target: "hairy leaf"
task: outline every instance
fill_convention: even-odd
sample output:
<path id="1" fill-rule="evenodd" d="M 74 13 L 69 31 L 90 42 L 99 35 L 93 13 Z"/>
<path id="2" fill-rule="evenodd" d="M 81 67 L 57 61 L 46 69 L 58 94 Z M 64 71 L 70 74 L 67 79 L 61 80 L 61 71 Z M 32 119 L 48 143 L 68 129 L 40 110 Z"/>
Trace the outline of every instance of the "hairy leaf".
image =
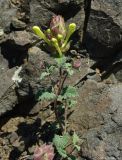
<path id="1" fill-rule="evenodd" d="M 62 149 L 66 148 L 66 146 L 68 145 L 69 137 L 69 136 L 70 135 L 66 134 L 62 136 L 56 135 L 54 136 L 53 141 L 53 142 L 57 149 L 58 148 L 64 148 Z"/>
<path id="2" fill-rule="evenodd" d="M 76 88 L 72 86 L 69 86 L 65 88 L 65 90 L 64 95 L 63 95 L 65 99 L 69 98 L 73 98 L 77 96 L 78 94 Z"/>
<path id="3" fill-rule="evenodd" d="M 66 63 L 65 62 L 64 67 L 70 76 L 73 75 L 74 71 L 73 71 L 71 63 Z"/>
<path id="4" fill-rule="evenodd" d="M 40 77 L 40 80 L 44 79 L 45 77 L 49 75 L 49 73 L 47 72 L 43 72 Z"/>
<path id="5" fill-rule="evenodd" d="M 80 151 L 80 146 L 76 144 L 80 141 L 78 140 L 80 140 L 77 134 L 74 132 L 73 137 L 72 135 L 73 140 L 73 144 L 75 148 L 79 151 Z"/>
<path id="6" fill-rule="evenodd" d="M 72 98 L 69 102 L 69 107 L 71 108 L 76 107 L 74 106 L 78 103 L 77 102 L 76 100 L 72 100 Z"/>
<path id="7" fill-rule="evenodd" d="M 66 134 L 62 136 L 58 135 L 55 135 L 53 139 L 53 143 L 55 146 L 59 154 L 64 158 L 68 157 L 67 156 L 67 152 L 66 154 L 65 148 L 67 147 L 70 137 L 68 134 Z"/>
<path id="8" fill-rule="evenodd" d="M 68 157 L 67 156 L 67 154 L 65 150 L 66 149 L 59 148 L 57 148 L 57 150 L 61 157 L 62 156 L 64 158 Z"/>
<path id="9" fill-rule="evenodd" d="M 55 94 L 51 92 L 52 93 L 48 92 L 44 92 L 41 96 L 39 96 L 38 100 L 52 100 L 57 96 Z"/>
<path id="10" fill-rule="evenodd" d="M 55 58 L 56 62 L 59 67 L 63 66 L 66 62 L 66 57 L 64 55 L 63 57 L 57 58 Z"/>
<path id="11" fill-rule="evenodd" d="M 53 65 L 52 65 L 48 68 L 49 73 L 55 72 L 53 71 L 57 69 L 57 67 Z"/>

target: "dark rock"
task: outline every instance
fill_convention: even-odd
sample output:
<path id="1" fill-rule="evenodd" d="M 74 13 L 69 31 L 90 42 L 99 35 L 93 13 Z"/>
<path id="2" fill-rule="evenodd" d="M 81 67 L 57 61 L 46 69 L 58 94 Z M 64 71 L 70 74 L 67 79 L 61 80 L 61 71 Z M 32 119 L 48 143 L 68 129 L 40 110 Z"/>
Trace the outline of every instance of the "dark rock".
<path id="1" fill-rule="evenodd" d="M 117 52 L 119 51 L 117 50 L 121 50 L 122 46 L 122 4 L 121 0 L 117 0 L 116 3 L 114 0 L 108 1 L 110 0 L 95 0 L 97 1 L 92 1 L 91 10 L 91 12 L 88 23 L 88 27 L 86 37 L 86 45 L 91 54 L 92 57 L 110 57 Z"/>
<path id="2" fill-rule="evenodd" d="M 36 0 L 35 1 L 31 1 L 29 5 L 30 5 L 30 23 L 31 21 L 32 25 L 36 25 L 46 27 L 49 22 L 51 18 L 54 14 L 54 13 L 46 8 L 42 5 L 40 5 L 40 3 Z"/>
<path id="3" fill-rule="evenodd" d="M 35 96 L 38 90 L 39 87 L 40 89 L 47 86 L 48 88 L 47 83 L 47 81 L 43 82 L 43 84 L 40 84 L 40 80 L 39 78 L 41 74 L 43 67 L 44 60 L 45 61 L 51 62 L 50 61 L 49 55 L 42 51 L 38 48 L 37 47 L 33 47 L 31 48 L 30 48 L 28 52 L 29 56 L 28 63 L 23 66 L 23 69 L 20 75 L 22 78 L 22 82 L 17 90 L 18 94 L 18 96 L 22 98 L 23 97 L 31 97 Z"/>

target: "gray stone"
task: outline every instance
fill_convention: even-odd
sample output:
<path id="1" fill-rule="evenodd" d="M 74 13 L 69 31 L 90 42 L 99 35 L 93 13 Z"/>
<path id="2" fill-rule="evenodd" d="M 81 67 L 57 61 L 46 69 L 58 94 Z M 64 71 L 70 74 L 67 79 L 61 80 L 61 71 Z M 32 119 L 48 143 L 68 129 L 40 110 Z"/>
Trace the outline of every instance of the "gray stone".
<path id="1" fill-rule="evenodd" d="M 13 18 L 11 22 L 12 26 L 16 29 L 21 29 L 21 30 L 26 28 L 26 24 L 25 23 L 21 21 L 16 18 Z"/>
<path id="2" fill-rule="evenodd" d="M 122 159 L 120 150 L 121 146 L 122 136 L 122 121 L 121 108 L 122 100 L 122 85 L 118 83 L 113 85 L 106 85 L 102 83 L 98 83 L 92 80 L 87 80 L 80 90 L 79 91 L 79 97 L 77 105 L 74 111 L 70 117 L 68 122 L 72 125 L 70 127 L 81 135 L 81 138 L 85 140 L 81 146 L 81 150 L 82 152 L 81 157 L 85 157 L 86 159 L 95 160 L 101 160 L 106 159 L 104 160 L 118 159 Z"/>
<path id="3" fill-rule="evenodd" d="M 12 32 L 10 35 L 8 39 L 11 41 L 12 41 L 16 44 L 14 45 L 24 46 L 31 43 L 31 38 L 30 34 L 26 31 L 14 31 L 16 32 Z"/>
<path id="4" fill-rule="evenodd" d="M 1 0 L 0 3 L 0 16 L 1 14 L 0 19 L 0 28 L 3 28 L 5 32 L 10 32 L 10 26 L 12 18 L 16 16 L 17 8 L 12 6 L 9 0 Z"/>
<path id="5" fill-rule="evenodd" d="M 54 14 L 52 11 L 50 11 L 42 5 L 39 5 L 41 4 L 37 1 L 31 1 L 29 5 L 30 5 L 30 21 L 32 25 L 36 25 L 46 27 L 49 22 L 51 18 Z"/>

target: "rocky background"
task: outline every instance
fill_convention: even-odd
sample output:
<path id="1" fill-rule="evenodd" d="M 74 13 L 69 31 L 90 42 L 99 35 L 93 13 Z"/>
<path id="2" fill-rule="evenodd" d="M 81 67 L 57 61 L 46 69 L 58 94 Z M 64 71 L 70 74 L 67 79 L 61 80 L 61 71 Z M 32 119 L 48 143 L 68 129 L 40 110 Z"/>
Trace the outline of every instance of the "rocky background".
<path id="1" fill-rule="evenodd" d="M 43 88 L 50 84 L 47 82 L 40 82 L 39 77 L 41 73 L 41 67 L 44 61 L 54 61 L 48 54 L 40 49 L 41 42 L 37 43 L 38 39 L 32 32 L 31 27 L 34 25 L 39 25 L 45 30 L 49 24 L 50 19 L 53 15 L 58 14 L 62 15 L 65 19 L 67 24 L 74 21 L 77 25 L 77 32 L 73 36 L 73 40 L 70 52 L 71 54 L 78 53 L 81 57 L 81 67 L 80 74 L 76 71 L 74 77 L 68 82 L 78 86 L 79 93 L 78 104 L 74 112 L 70 117 L 71 128 L 76 131 L 83 141 L 81 148 L 81 156 L 80 160 L 122 160 L 122 1 L 120 0 L 0 0 L 0 160 L 14 160 L 33 159 L 33 152 L 37 143 L 41 145 L 43 140 L 49 141 L 51 137 L 49 137 L 52 116 L 49 104 L 41 104 L 40 102 L 36 102 L 34 98 L 39 88 Z M 20 84 L 15 81 L 20 79 Z"/>

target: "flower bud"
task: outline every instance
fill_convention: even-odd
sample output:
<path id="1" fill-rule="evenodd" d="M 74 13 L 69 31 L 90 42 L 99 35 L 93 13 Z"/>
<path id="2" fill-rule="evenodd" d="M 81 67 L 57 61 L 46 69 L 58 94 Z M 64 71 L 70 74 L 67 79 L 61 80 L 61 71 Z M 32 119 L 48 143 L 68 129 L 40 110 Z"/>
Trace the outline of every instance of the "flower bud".
<path id="1" fill-rule="evenodd" d="M 59 16 L 53 16 L 53 17 L 50 23 L 50 28 L 54 36 L 57 37 L 58 33 L 59 34 L 63 35 L 64 39 L 66 36 L 66 29 L 64 20 L 62 16 L 58 15 Z"/>

